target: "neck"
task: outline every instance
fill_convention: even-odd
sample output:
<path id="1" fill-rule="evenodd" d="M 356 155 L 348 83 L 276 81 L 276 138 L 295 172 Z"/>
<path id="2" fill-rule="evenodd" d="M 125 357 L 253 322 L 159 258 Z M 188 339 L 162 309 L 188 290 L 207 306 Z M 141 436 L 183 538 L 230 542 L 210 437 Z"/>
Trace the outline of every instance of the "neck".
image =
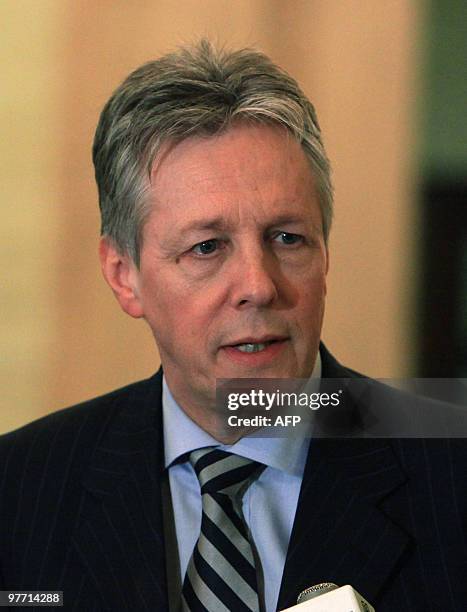
<path id="1" fill-rule="evenodd" d="M 237 426 L 233 427 L 228 424 L 228 418 L 230 415 L 224 413 L 220 414 L 215 408 L 210 410 L 192 408 L 194 407 L 186 408 L 181 406 L 186 415 L 202 429 L 219 442 L 226 445 L 232 445 L 248 433 L 250 433 L 256 428 Z"/>

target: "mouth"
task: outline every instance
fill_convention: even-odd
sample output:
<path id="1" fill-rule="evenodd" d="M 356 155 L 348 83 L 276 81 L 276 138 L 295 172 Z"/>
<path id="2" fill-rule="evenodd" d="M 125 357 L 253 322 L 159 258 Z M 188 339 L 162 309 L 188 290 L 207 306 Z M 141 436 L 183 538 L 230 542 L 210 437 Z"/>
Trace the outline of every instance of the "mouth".
<path id="1" fill-rule="evenodd" d="M 241 344 L 235 345 L 235 348 L 241 352 L 248 353 L 254 353 L 259 352 L 265 349 L 270 343 L 243 343 L 245 344 Z M 273 340 L 271 343 L 274 342 Z"/>
<path id="2" fill-rule="evenodd" d="M 285 336 L 272 335 L 270 334 L 258 337 L 247 337 L 241 338 L 225 345 L 223 348 L 235 348 L 243 352 L 249 353 L 258 352 L 273 344 L 289 339 Z"/>
<path id="3" fill-rule="evenodd" d="M 240 363 L 248 364 L 252 365 L 263 361 L 268 362 L 273 359 L 279 354 L 289 338 L 285 336 L 264 336 L 262 337 L 251 337 L 243 338 L 223 346 L 222 348 L 228 356 Z"/>
<path id="4" fill-rule="evenodd" d="M 257 341 L 253 340 L 244 342 L 240 342 L 229 346 L 236 349 L 244 353 L 255 353 L 260 352 L 264 350 L 268 347 L 276 343 L 284 340 L 280 338 L 263 341 Z"/>

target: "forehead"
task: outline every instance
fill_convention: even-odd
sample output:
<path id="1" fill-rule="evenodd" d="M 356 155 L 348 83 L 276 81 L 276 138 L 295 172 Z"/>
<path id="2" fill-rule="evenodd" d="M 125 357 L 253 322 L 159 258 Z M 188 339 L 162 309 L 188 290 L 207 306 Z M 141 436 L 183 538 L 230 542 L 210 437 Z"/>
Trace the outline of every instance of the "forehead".
<path id="1" fill-rule="evenodd" d="M 308 213 L 316 202 L 316 192 L 314 178 L 308 161 L 301 146 L 287 130 L 279 126 L 251 125 L 239 124 L 218 135 L 207 137 L 192 137 L 167 150 L 155 163 L 152 170 L 150 195 L 152 202 L 151 215 L 170 217 L 201 217 L 209 212 L 217 212 L 226 218 L 246 214 L 257 217 L 297 212 Z"/>

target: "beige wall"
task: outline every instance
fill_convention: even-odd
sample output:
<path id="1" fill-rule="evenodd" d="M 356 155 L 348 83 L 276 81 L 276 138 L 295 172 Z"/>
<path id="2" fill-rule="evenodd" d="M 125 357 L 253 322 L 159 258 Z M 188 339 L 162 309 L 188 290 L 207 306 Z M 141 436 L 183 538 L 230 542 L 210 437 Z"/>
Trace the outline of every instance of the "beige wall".
<path id="1" fill-rule="evenodd" d="M 414 137 L 411 126 L 419 16 L 416 2 L 399 0 L 388 3 L 371 0 L 293 0 L 208 0 L 113 2 L 6 0 L 2 4 L 0 17 L 7 33 L 1 43 L 6 96 L 2 96 L 2 112 L 6 138 L 2 141 L 3 203 L 6 219 L 2 227 L 2 341 L 0 431 L 6 431 L 51 410 L 73 403 L 152 373 L 159 361 L 145 324 L 124 317 L 100 277 L 96 254 L 99 221 L 90 155 L 92 136 L 100 109 L 113 89 L 132 68 L 182 43 L 204 35 L 229 44 L 258 46 L 296 76 L 316 105 L 335 172 L 336 216 L 331 242 L 331 267 L 325 340 L 340 359 L 374 376 L 396 376 L 411 372 L 411 298 L 413 247 L 408 230 L 413 224 L 411 154 Z"/>

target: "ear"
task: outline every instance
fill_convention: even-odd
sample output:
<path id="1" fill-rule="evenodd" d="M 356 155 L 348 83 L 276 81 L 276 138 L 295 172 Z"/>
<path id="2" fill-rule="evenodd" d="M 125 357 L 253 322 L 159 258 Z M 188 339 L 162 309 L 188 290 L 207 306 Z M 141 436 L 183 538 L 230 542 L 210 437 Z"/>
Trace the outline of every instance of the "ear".
<path id="1" fill-rule="evenodd" d="M 99 246 L 99 254 L 103 276 L 111 288 L 123 311 L 135 318 L 139 318 L 143 317 L 143 310 L 139 294 L 138 287 L 139 273 L 134 263 L 128 255 L 123 255 L 118 251 L 113 243 L 109 238 L 105 236 L 101 238 Z"/>

